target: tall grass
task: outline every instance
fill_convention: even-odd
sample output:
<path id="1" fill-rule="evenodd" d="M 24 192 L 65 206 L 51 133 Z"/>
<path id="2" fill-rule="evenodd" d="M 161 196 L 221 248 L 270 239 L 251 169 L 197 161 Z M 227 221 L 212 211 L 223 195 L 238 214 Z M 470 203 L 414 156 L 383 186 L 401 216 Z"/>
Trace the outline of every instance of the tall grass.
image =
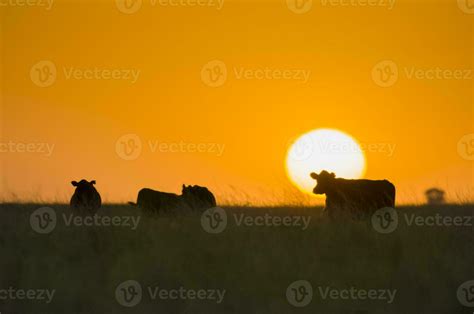
<path id="1" fill-rule="evenodd" d="M 21 301 L 0 301 L 0 311 L 7 313 L 211 313 L 460 313 L 465 310 L 456 299 L 456 288 L 472 277 L 474 235 L 471 227 L 408 227 L 403 224 L 392 234 L 376 233 L 368 221 L 331 223 L 320 218 L 321 207 L 225 207 L 228 217 L 228 227 L 221 234 L 209 234 L 202 229 L 200 213 L 178 216 L 143 216 L 138 208 L 124 205 L 104 206 L 98 214 L 105 216 L 141 216 L 138 230 L 116 227 L 67 227 L 60 221 L 51 234 L 37 234 L 29 225 L 30 214 L 39 207 L 47 204 L 2 204 L 0 226 L 1 268 L 0 287 L 37 288 L 57 289 L 56 297 L 50 305 Z M 136 308 L 124 308 L 116 302 L 114 295 L 117 284 L 130 279 L 138 280 L 143 287 L 156 285 L 163 288 L 218 288 L 227 290 L 223 304 L 197 300 L 153 301 L 146 296 Z M 319 285 L 340 289 L 354 287 L 362 289 L 397 289 L 397 296 L 393 305 L 380 301 L 365 301 L 322 299 L 317 293 Z M 259 227 L 237 226 L 232 217 L 239 214 L 287 216 L 304 215 L 312 218 L 308 229 L 269 226 Z M 288 303 L 285 294 L 289 283 L 303 278 L 312 284 L 315 294 L 311 303 L 306 308 L 295 308 Z M 426 215 L 438 213 L 445 215 L 473 215 L 473 205 L 466 206 L 416 207 L 399 207 L 399 212 Z M 50 203 L 60 219 L 63 214 L 70 214 L 69 207 Z"/>

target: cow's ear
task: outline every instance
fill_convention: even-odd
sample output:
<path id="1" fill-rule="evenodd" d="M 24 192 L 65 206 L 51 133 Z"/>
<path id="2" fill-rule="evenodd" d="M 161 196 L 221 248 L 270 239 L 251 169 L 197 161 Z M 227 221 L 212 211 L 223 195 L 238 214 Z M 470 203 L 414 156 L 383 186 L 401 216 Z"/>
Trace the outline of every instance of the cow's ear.
<path id="1" fill-rule="evenodd" d="M 311 178 L 312 178 L 316 180 L 318 179 L 318 174 L 317 174 L 313 172 L 310 174 Z"/>
<path id="2" fill-rule="evenodd" d="M 335 175 L 335 173 L 332 173 L 330 174 L 331 178 L 335 179 L 333 178 L 337 177 Z"/>
<path id="3" fill-rule="evenodd" d="M 74 186 L 78 186 L 78 182 L 77 181 L 73 181 L 70 183 Z"/>
<path id="4" fill-rule="evenodd" d="M 92 184 L 90 185 L 95 185 L 96 183 L 95 179 L 94 181 L 93 179 L 90 183 Z"/>

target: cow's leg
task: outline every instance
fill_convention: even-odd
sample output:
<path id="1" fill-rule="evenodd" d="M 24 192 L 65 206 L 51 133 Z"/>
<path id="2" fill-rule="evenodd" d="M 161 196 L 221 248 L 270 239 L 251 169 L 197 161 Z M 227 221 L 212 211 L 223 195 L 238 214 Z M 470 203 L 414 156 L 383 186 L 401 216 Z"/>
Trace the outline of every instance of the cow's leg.
<path id="1" fill-rule="evenodd" d="M 329 214 L 327 206 L 326 208 L 325 206 L 321 213 L 321 218 L 323 218 L 324 219 L 329 218 Z"/>

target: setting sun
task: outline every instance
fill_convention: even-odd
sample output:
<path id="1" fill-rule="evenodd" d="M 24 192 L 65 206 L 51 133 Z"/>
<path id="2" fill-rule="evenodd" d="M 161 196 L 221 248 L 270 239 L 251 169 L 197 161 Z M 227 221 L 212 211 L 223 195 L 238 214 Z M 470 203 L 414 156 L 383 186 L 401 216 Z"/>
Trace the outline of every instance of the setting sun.
<path id="1" fill-rule="evenodd" d="M 312 172 L 319 172 L 323 170 L 334 172 L 337 176 L 352 179 L 356 179 L 362 177 L 365 171 L 365 156 L 360 146 L 354 138 L 338 130 L 328 129 L 317 129 L 304 134 L 295 140 L 288 151 L 286 161 L 286 166 L 287 174 L 290 179 L 298 188 L 304 192 L 311 193 L 316 182 L 308 176 Z"/>

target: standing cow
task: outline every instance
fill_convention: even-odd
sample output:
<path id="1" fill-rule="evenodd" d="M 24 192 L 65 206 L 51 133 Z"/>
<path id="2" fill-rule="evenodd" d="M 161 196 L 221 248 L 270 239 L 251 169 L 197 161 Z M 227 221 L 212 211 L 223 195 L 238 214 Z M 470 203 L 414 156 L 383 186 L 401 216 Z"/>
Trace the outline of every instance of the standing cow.
<path id="1" fill-rule="evenodd" d="M 319 174 L 311 173 L 311 177 L 317 181 L 317 184 L 313 190 L 313 194 L 326 194 L 326 206 L 325 211 L 331 219 L 341 216 L 348 215 L 354 218 L 362 218 L 370 216 L 378 209 L 386 207 L 395 207 L 395 188 L 393 184 L 386 180 L 349 180 L 335 177 L 335 174 L 324 170 Z"/>
<path id="2" fill-rule="evenodd" d="M 213 194 L 205 187 L 195 185 L 193 186 L 188 186 L 182 185 L 182 194 L 178 195 L 173 193 L 161 192 L 146 188 L 142 189 L 139 191 L 136 204 L 130 202 L 131 205 L 136 205 L 146 212 L 152 213 L 167 212 L 175 213 L 179 212 L 202 211 L 216 206 L 216 200 Z"/>
<path id="3" fill-rule="evenodd" d="M 76 188 L 74 193 L 70 201 L 70 205 L 73 210 L 76 214 L 87 214 L 92 215 L 96 214 L 98 210 L 101 206 L 101 197 L 99 193 L 94 186 L 96 183 L 95 179 L 89 182 L 83 179 L 79 182 L 73 181 L 70 183 Z"/>

